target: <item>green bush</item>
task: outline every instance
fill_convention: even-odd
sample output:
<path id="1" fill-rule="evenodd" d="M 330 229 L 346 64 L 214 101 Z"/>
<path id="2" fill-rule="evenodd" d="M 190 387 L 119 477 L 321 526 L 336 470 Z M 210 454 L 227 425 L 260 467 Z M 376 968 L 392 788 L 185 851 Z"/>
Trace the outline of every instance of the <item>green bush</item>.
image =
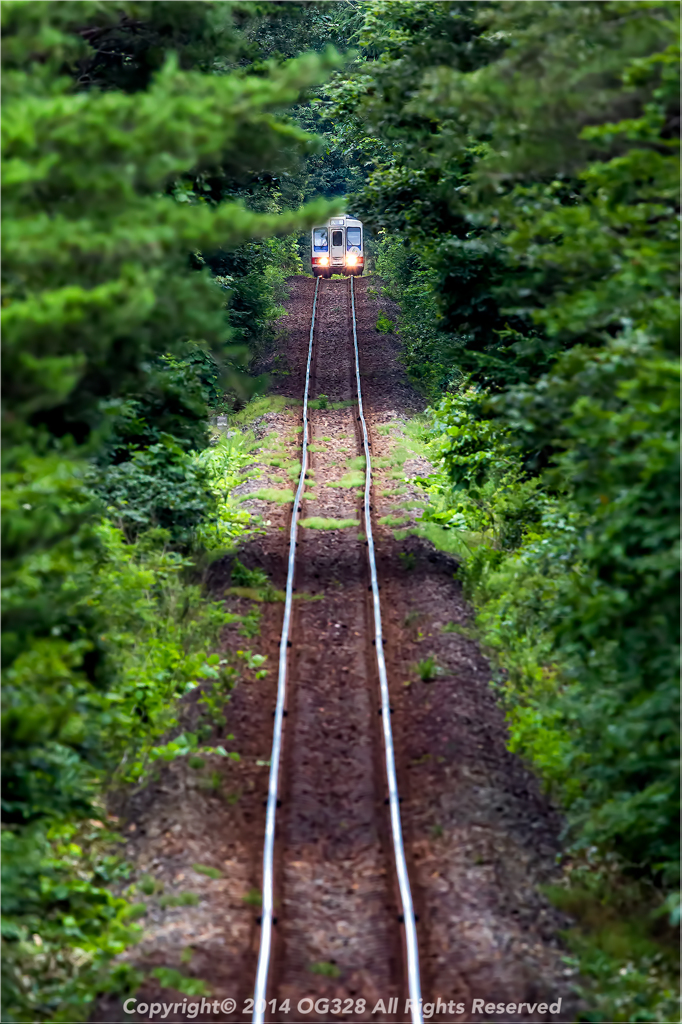
<path id="1" fill-rule="evenodd" d="M 427 396 L 435 400 L 444 390 L 462 381 L 462 373 L 451 361 L 457 346 L 456 339 L 439 329 L 440 318 L 434 274 L 419 252 L 407 250 L 404 238 L 382 232 L 377 249 L 376 268 L 385 283 L 387 293 L 401 304 L 398 320 L 404 360 L 408 374 L 417 387 Z"/>
<path id="2" fill-rule="evenodd" d="M 378 313 L 376 324 L 376 332 L 385 334 L 393 332 L 394 326 L 392 321 L 391 321 L 383 310 Z"/>
<path id="3" fill-rule="evenodd" d="M 161 435 L 160 442 L 135 452 L 129 461 L 109 466 L 101 476 L 97 488 L 113 521 L 122 529 L 127 539 L 133 540 L 142 532 L 157 527 L 167 530 L 174 545 L 186 548 L 191 545 L 201 524 L 216 517 L 214 498 L 207 471 L 200 461 L 184 452 L 172 437 Z"/>
<path id="4" fill-rule="evenodd" d="M 257 355 L 274 336 L 274 323 L 285 313 L 282 304 L 288 293 L 286 277 L 302 273 L 302 263 L 294 235 L 283 238 L 272 238 L 250 241 L 229 252 L 222 251 L 206 255 L 205 260 L 225 294 L 225 303 L 234 342 L 247 346 L 250 356 Z M 281 192 L 273 191 L 262 197 L 249 197 L 250 206 L 269 214 L 281 213 L 283 208 Z M 239 369 L 238 364 L 233 367 L 233 373 Z"/>
<path id="5" fill-rule="evenodd" d="M 221 369 L 211 355 L 196 345 L 187 342 L 181 354 L 183 358 L 166 355 L 146 367 L 139 388 L 113 407 L 111 421 L 103 444 L 97 453 L 97 462 L 101 465 L 116 464 L 130 459 L 133 453 L 159 442 L 163 436 L 169 437 L 186 451 L 204 449 L 208 443 L 207 420 L 209 408 L 216 406 L 224 393 L 219 386 Z"/>
<path id="6" fill-rule="evenodd" d="M 570 811 L 574 839 L 586 845 L 615 846 L 631 865 L 674 882 L 677 868 L 678 739 L 677 634 L 678 594 L 674 552 L 676 543 L 678 372 L 644 336 L 615 338 L 595 362 L 593 350 L 576 348 L 559 359 L 552 374 L 540 380 L 537 390 L 550 405 L 553 389 L 576 394 L 570 414 L 552 428 L 563 449 L 540 477 L 530 476 L 510 422 L 487 416 L 502 402 L 477 391 L 444 398 L 435 413 L 431 433 L 444 470 L 430 485 L 438 499 L 425 516 L 474 537 L 474 547 L 461 572 L 478 607 L 485 642 L 497 651 L 511 712 L 513 748 L 533 759 Z M 525 406 L 525 425 L 530 429 L 533 415 Z M 550 429 L 545 419 L 538 419 L 539 431 Z M 506 404 L 520 396 L 505 395 Z"/>
<path id="7" fill-rule="evenodd" d="M 110 786 L 143 783 L 155 761 L 188 755 L 228 756 L 221 745 L 204 752 L 200 744 L 218 727 L 235 669 L 210 652 L 227 614 L 190 582 L 195 569 L 185 552 L 234 543 L 250 517 L 234 510 L 226 491 L 244 459 L 241 449 L 205 452 L 207 406 L 220 403 L 225 386 L 244 397 L 247 332 L 226 307 L 226 297 L 200 253 L 260 244 L 264 274 L 262 331 L 272 322 L 293 243 L 287 237 L 329 216 L 328 202 L 281 214 L 238 200 L 243 184 L 292 166 L 316 141 L 277 114 L 323 77 L 336 58 L 310 55 L 285 65 L 233 70 L 251 47 L 232 22 L 234 7 L 224 4 L 39 1 L 3 5 L 3 520 L 3 1020 L 88 1020 L 95 992 L 135 981 L 128 971 L 107 972 L 105 964 L 131 940 L 133 910 L 109 891 L 122 877 L 106 846 L 104 795 Z M 179 732 L 178 701 L 201 681 L 203 722 L 198 733 Z"/>
<path id="8" fill-rule="evenodd" d="M 233 672 L 210 652 L 218 629 L 233 618 L 218 604 L 207 603 L 198 586 L 188 586 L 183 578 L 191 563 L 168 547 L 169 534 L 161 529 L 143 534 L 136 545 L 127 544 L 121 531 L 103 520 L 64 542 L 60 550 L 36 555 L 9 596 L 20 608 L 26 608 L 32 595 L 55 593 L 62 599 L 54 612 L 53 636 L 21 644 L 15 631 L 12 638 L 19 649 L 5 671 L 3 691 L 3 901 L 4 1014 L 10 1019 L 45 1019 L 57 1012 L 87 1016 L 93 987 L 106 984 L 105 963 L 134 937 L 127 901 L 113 897 L 107 888 L 126 873 L 110 849 L 111 837 L 95 818 L 106 819 L 101 797 L 102 787 L 142 781 L 158 757 L 183 756 L 198 748 L 198 739 L 187 734 L 165 743 L 168 732 L 177 732 L 177 700 L 204 679 L 229 688 Z M 126 978 L 114 974 L 108 983 L 122 985 Z M 65 576 L 64 563 L 69 555 L 70 570 Z"/>

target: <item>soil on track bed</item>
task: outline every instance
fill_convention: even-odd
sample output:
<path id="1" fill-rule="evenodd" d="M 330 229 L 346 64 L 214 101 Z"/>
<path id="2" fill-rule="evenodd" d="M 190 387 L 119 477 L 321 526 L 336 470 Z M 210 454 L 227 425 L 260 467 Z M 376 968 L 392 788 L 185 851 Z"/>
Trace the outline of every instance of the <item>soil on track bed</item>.
<path id="1" fill-rule="evenodd" d="M 423 407 L 400 366 L 400 339 L 374 330 L 380 307 L 396 318 L 389 301 L 378 298 L 375 279 L 355 280 L 363 397 L 375 459 L 384 467 L 374 472 L 373 508 L 404 836 L 418 925 L 424 1002 L 464 1003 L 464 1012 L 435 1012 L 432 1020 L 572 1021 L 575 1007 L 556 934 L 564 922 L 539 893 L 538 886 L 554 880 L 560 821 L 521 762 L 505 749 L 506 727 L 489 685 L 490 670 L 476 643 L 459 633 L 441 630 L 447 622 L 464 631 L 472 618 L 455 577 L 456 563 L 416 536 L 400 541 L 382 519 L 419 495 L 409 479 L 430 470 L 422 458 L 405 461 L 398 484 L 389 464 L 396 440 L 380 428 L 399 423 Z M 327 396 L 327 407 L 311 410 L 310 474 L 301 516 L 358 520 L 360 525 L 331 531 L 300 528 L 281 797 L 276 848 L 277 922 L 269 998 L 291 999 L 292 1011 L 271 1020 L 407 1020 L 406 1015 L 370 1014 L 377 1000 L 406 996 L 390 837 L 384 804 L 385 786 L 366 554 L 358 491 L 349 462 L 361 452 L 357 423 L 347 281 L 321 281 L 311 397 Z M 221 764 L 222 781 L 214 794 L 199 789 L 183 761 L 166 767 L 159 780 L 120 809 L 129 841 L 126 853 L 140 875 L 149 872 L 172 894 L 189 887 L 201 897 L 197 906 L 149 907 L 143 939 L 125 958 L 140 967 L 171 966 L 208 983 L 212 1000 L 236 999 L 235 1013 L 201 1013 L 200 1021 L 250 1020 L 243 1008 L 252 991 L 260 930 L 251 892 L 260 888 L 264 814 L 282 604 L 262 604 L 261 636 L 247 645 L 269 657 L 267 678 L 244 677 L 227 705 L 228 728 L 242 761 Z M 301 400 L 315 281 L 293 277 L 280 344 L 272 357 L 273 393 Z M 283 588 L 291 507 L 251 499 L 246 505 L 267 514 L 268 532 L 246 544 L 239 558 L 249 568 L 265 568 L 277 588 Z M 300 409 L 269 413 L 257 427 L 262 436 L 274 431 L 292 456 L 300 450 Z M 305 996 L 367 1000 L 366 1014 L 296 1013 L 297 1002 Z M 562 998 L 562 1012 L 470 1013 L 473 998 L 490 1003 L 554 1003 Z M 119 1001 L 101 1000 L 94 1021 L 140 1020 L 123 1012 Z M 230 585 L 230 564 L 217 563 L 211 572 L 211 589 L 220 598 Z M 421 682 L 413 666 L 431 654 L 442 671 L 432 682 Z M 146 982 L 137 999 L 173 1001 L 174 992 Z M 221 641 L 227 650 L 247 644 L 231 627 Z M 224 877 L 215 880 L 193 869 L 195 863 L 217 867 Z M 225 595 L 231 610 L 245 611 L 248 601 Z M 175 1022 L 194 1019 L 179 1007 L 164 1019 Z"/>

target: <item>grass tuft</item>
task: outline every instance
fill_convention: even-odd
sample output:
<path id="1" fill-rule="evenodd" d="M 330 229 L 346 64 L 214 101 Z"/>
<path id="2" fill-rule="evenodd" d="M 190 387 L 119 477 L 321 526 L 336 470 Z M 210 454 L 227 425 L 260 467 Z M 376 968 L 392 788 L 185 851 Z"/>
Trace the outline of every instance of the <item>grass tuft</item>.
<path id="1" fill-rule="evenodd" d="M 277 590 L 269 585 L 265 587 L 231 586 L 227 592 L 232 595 L 260 603 L 272 603 L 284 601 L 285 597 L 283 591 Z"/>
<path id="2" fill-rule="evenodd" d="M 233 415 L 230 419 L 237 424 L 246 424 L 269 413 L 277 412 L 281 412 L 288 406 L 297 405 L 302 403 L 283 396 L 254 397 L 240 412 Z"/>
<path id="3" fill-rule="evenodd" d="M 444 633 L 454 633 L 465 637 L 466 639 L 475 640 L 476 638 L 474 629 L 458 623 L 452 622 L 447 622 L 442 626 L 441 631 Z"/>
<path id="4" fill-rule="evenodd" d="M 287 504 L 293 502 L 294 498 L 294 494 L 292 490 L 288 488 L 281 489 L 275 488 L 261 488 L 256 491 L 246 495 L 242 496 L 240 500 L 255 499 L 282 504 Z"/>
<path id="5" fill-rule="evenodd" d="M 326 486 L 331 487 L 349 489 L 361 487 L 365 484 L 365 477 L 364 473 L 358 470 L 350 470 L 339 480 L 327 482 Z"/>
<path id="6" fill-rule="evenodd" d="M 376 331 L 385 334 L 394 332 L 394 324 L 387 316 L 385 312 L 381 310 L 378 315 L 376 323 Z"/>
<path id="7" fill-rule="evenodd" d="M 260 890 L 252 887 L 249 892 L 242 897 L 242 901 L 249 906 L 258 907 L 262 906 L 262 895 Z"/>
<path id="8" fill-rule="evenodd" d="M 414 569 L 416 564 L 416 556 L 414 552 L 403 551 L 399 553 L 399 558 L 405 570 L 410 571 Z"/>
<path id="9" fill-rule="evenodd" d="M 443 670 L 437 663 L 435 656 L 430 655 L 416 664 L 416 669 L 420 678 L 424 682 L 430 682 L 436 679 L 438 676 L 443 674 Z"/>
<path id="10" fill-rule="evenodd" d="M 327 977 L 336 978 L 340 976 L 341 971 L 337 965 L 330 962 L 318 962 L 310 965 L 309 969 L 311 973 Z"/>
<path id="11" fill-rule="evenodd" d="M 213 879 L 221 879 L 223 876 L 222 872 L 218 869 L 214 867 L 197 863 L 191 865 L 194 871 L 207 876 Z"/>
<path id="12" fill-rule="evenodd" d="M 361 525 L 358 519 L 337 519 L 314 516 L 299 520 L 299 526 L 310 529 L 327 530 L 346 529 L 351 527 L 355 527 Z"/>
<path id="13" fill-rule="evenodd" d="M 200 898 L 197 894 L 189 892 L 185 892 L 177 895 L 170 895 L 164 896 L 159 899 L 159 906 L 163 909 L 184 906 L 195 906 L 200 902 Z"/>
<path id="14" fill-rule="evenodd" d="M 411 522 L 411 517 L 409 514 L 397 515 L 390 514 L 382 517 L 378 520 L 379 525 L 384 525 L 395 528 L 402 527 Z"/>

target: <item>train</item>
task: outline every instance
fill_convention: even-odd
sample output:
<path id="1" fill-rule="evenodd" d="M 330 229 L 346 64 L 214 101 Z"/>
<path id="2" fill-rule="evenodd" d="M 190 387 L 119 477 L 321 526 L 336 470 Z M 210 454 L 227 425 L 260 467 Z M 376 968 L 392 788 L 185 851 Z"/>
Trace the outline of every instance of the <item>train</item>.
<path id="1" fill-rule="evenodd" d="M 342 215 L 328 219 L 328 223 L 313 228 L 311 235 L 311 266 L 314 277 L 330 277 L 335 273 L 350 276 L 359 276 L 363 274 L 365 257 L 363 223 L 350 215 Z"/>

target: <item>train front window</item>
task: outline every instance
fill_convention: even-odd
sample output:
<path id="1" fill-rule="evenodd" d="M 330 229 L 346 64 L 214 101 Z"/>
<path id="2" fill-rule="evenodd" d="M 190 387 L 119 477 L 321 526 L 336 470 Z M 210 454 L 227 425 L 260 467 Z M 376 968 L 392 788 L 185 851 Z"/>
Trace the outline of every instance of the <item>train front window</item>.
<path id="1" fill-rule="evenodd" d="M 343 245 L 343 232 L 340 230 L 333 230 L 332 233 L 332 247 L 339 247 Z"/>
<path id="2" fill-rule="evenodd" d="M 326 248 L 328 241 L 328 233 L 326 228 L 318 228 L 314 230 L 313 237 L 313 244 L 315 248 Z"/>
<path id="3" fill-rule="evenodd" d="M 359 248 L 361 247 L 361 229 L 358 227 L 348 227 L 346 232 L 347 238 L 347 243 L 348 247 L 355 246 Z"/>

